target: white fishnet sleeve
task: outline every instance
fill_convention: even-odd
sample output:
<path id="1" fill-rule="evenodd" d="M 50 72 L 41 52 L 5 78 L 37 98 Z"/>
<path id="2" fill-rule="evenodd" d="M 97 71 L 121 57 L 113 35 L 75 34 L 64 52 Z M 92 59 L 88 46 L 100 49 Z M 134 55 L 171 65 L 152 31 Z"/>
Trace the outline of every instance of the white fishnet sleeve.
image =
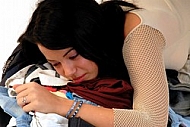
<path id="1" fill-rule="evenodd" d="M 165 71 L 163 59 L 162 55 L 165 44 L 165 40 L 162 34 L 158 30 L 146 25 L 142 25 L 137 28 L 130 34 L 128 36 L 125 41 L 123 49 L 123 53 L 125 62 L 128 69 L 131 80 L 132 85 L 134 89 L 133 110 L 123 109 L 114 109 L 114 123 L 115 127 L 160 127 L 167 126 L 168 110 L 169 103 L 168 100 L 169 99 L 168 94 L 168 88 Z"/>

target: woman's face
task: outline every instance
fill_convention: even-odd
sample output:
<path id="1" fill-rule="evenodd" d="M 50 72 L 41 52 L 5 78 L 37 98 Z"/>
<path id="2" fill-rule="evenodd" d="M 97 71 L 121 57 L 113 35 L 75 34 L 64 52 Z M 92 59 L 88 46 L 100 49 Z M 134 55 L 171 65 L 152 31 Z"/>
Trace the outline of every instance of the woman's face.
<path id="1" fill-rule="evenodd" d="M 96 78 L 98 74 L 98 67 L 96 63 L 87 59 L 86 59 L 76 52 L 77 51 L 72 48 L 68 48 L 59 50 L 50 50 L 46 48 L 39 44 L 38 45 L 39 49 L 44 55 L 49 63 L 52 64 L 52 65 L 59 74 L 73 81 L 74 82 L 79 82 Z"/>

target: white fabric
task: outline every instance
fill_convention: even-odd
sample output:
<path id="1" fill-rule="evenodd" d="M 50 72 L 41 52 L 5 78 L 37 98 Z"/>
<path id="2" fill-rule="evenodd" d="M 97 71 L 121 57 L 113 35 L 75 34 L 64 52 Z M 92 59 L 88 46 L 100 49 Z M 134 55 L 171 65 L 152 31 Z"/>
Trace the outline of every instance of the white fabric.
<path id="1" fill-rule="evenodd" d="M 68 81 L 65 77 L 61 76 L 59 78 L 55 77 L 55 73 L 57 72 L 50 70 L 41 70 L 38 74 L 40 80 L 42 85 L 51 86 L 61 86 L 65 85 L 69 82 L 71 81 Z"/>
<path id="2" fill-rule="evenodd" d="M 13 117 L 12 116 L 7 126 L 5 127 L 11 127 L 16 126 L 16 119 Z"/>
<path id="3" fill-rule="evenodd" d="M 67 119 L 64 117 L 56 114 L 50 113 L 47 114 L 36 112 L 34 116 L 33 115 L 33 119 L 30 125 L 30 127 L 68 127 L 68 119 Z"/>
<path id="4" fill-rule="evenodd" d="M 5 86 L 10 87 L 8 86 L 12 86 L 16 84 L 23 84 L 24 82 L 28 82 L 27 83 L 31 81 L 31 79 L 39 77 L 42 85 L 55 86 L 62 86 L 67 84 L 67 82 L 69 82 L 65 77 L 61 76 L 59 78 L 55 76 L 56 71 L 52 70 L 54 69 L 48 64 L 50 63 L 46 63 L 43 65 L 49 69 L 47 70 L 43 70 L 40 68 L 38 68 L 29 75 L 28 75 L 26 79 L 24 79 L 26 73 L 31 66 L 33 66 L 33 64 L 31 65 L 29 65 L 25 67 L 16 73 L 6 80 L 5 85 Z"/>

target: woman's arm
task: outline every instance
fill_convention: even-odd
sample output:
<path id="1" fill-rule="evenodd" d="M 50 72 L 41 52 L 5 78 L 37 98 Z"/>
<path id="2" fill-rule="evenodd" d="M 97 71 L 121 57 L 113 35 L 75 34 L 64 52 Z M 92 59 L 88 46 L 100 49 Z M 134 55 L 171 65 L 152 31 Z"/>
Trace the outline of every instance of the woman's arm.
<path id="1" fill-rule="evenodd" d="M 17 101 L 20 106 L 24 108 L 22 109 L 27 112 L 34 111 L 46 113 L 55 113 L 60 115 L 65 116 L 71 107 L 74 101 L 60 97 L 57 96 L 48 91 L 47 89 L 40 85 L 34 82 L 32 82 L 30 83 L 25 84 L 18 86 L 14 86 L 15 89 L 18 95 L 17 96 Z M 107 126 L 112 127 L 113 125 L 113 111 L 114 110 L 101 107 L 94 106 L 86 104 L 83 104 L 76 117 L 80 117 L 86 121 L 98 127 L 105 127 Z M 23 97 L 26 97 L 26 105 L 21 101 L 23 101 Z"/>
<path id="2" fill-rule="evenodd" d="M 122 110 L 115 110 L 115 122 L 116 126 L 138 126 L 136 125 L 143 126 L 148 126 L 146 127 L 153 126 L 157 127 L 160 126 L 167 126 L 168 110 L 168 94 L 169 94 L 163 58 L 163 53 L 165 42 L 163 35 L 157 30 L 149 26 L 145 25 L 140 25 L 129 34 L 126 39 L 124 45 L 123 49 L 124 59 L 129 72 L 130 77 L 132 85 L 134 89 L 133 109 L 132 111 Z"/>

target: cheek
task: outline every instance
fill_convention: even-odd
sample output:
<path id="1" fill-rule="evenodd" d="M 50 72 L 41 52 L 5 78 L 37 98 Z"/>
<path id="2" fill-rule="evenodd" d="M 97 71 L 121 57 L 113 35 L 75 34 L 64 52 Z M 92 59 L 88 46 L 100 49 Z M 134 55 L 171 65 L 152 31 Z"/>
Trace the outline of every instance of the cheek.
<path id="1" fill-rule="evenodd" d="M 95 78 L 98 76 L 98 67 L 95 63 L 92 67 L 94 69 L 92 70 Z"/>
<path id="2" fill-rule="evenodd" d="M 91 74 L 93 78 L 96 78 L 98 74 L 98 66 L 96 65 L 97 64 L 91 61 L 88 61 L 86 65 L 85 64 L 86 70 L 89 70 L 87 71 Z M 84 66 L 84 65 L 83 64 L 83 66 Z"/>

